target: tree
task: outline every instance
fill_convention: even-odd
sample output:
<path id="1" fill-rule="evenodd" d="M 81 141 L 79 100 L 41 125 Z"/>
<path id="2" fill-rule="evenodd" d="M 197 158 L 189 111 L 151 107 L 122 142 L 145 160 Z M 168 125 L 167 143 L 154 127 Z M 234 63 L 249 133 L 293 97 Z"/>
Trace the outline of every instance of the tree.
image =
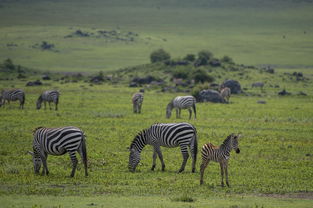
<path id="1" fill-rule="evenodd" d="M 187 54 L 183 59 L 183 60 L 191 62 L 195 61 L 195 59 L 196 59 L 194 54 Z"/>
<path id="2" fill-rule="evenodd" d="M 203 50 L 199 52 L 198 55 L 198 59 L 196 61 L 195 65 L 197 66 L 208 65 L 209 61 L 209 60 L 213 58 L 213 53 L 210 53 L 212 52 L 205 50 Z"/>
<path id="3" fill-rule="evenodd" d="M 195 81 L 195 83 L 199 83 L 212 82 L 214 81 L 214 78 L 207 73 L 204 69 L 197 69 L 192 72 L 192 77 Z"/>
<path id="4" fill-rule="evenodd" d="M 169 60 L 171 59 L 169 58 L 171 58 L 169 53 L 162 49 L 160 49 L 153 51 L 150 55 L 150 57 L 151 63 L 162 62 Z"/>
<path id="5" fill-rule="evenodd" d="M 15 69 L 15 66 L 10 58 L 9 58 L 5 60 L 3 64 L 4 64 L 4 68 L 6 69 L 13 70 Z"/>

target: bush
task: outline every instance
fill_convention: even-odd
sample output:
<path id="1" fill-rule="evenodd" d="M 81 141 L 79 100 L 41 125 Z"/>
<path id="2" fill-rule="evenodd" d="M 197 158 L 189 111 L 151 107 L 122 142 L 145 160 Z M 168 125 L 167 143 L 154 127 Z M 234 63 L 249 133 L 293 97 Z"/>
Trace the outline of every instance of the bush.
<path id="1" fill-rule="evenodd" d="M 150 57 L 151 63 L 162 62 L 167 61 L 165 60 L 170 60 L 170 57 L 171 59 L 169 52 L 168 54 L 165 50 L 161 49 L 157 49 L 159 50 L 153 51 L 150 55 Z"/>
<path id="2" fill-rule="evenodd" d="M 178 69 L 174 71 L 173 74 L 173 78 L 178 78 L 187 79 L 189 77 L 190 71 L 189 71 L 185 69 Z"/>
<path id="3" fill-rule="evenodd" d="M 198 59 L 196 61 L 195 65 L 197 66 L 208 65 L 209 61 L 209 60 L 213 58 L 213 53 L 210 53 L 212 52 L 205 50 L 203 50 L 199 52 L 198 55 Z"/>
<path id="4" fill-rule="evenodd" d="M 5 69 L 12 70 L 16 69 L 15 68 L 15 66 L 10 58 L 9 58 L 5 60 L 3 64 Z"/>
<path id="5" fill-rule="evenodd" d="M 234 63 L 231 57 L 227 56 L 223 56 L 225 57 L 222 57 L 221 61 L 225 63 Z"/>
<path id="6" fill-rule="evenodd" d="M 200 95 L 199 97 L 199 95 L 200 91 L 208 89 L 208 84 L 206 83 L 202 84 L 200 84 L 195 86 L 192 90 L 192 94 L 191 92 L 192 96 L 194 96 L 198 102 L 199 100 Z"/>
<path id="7" fill-rule="evenodd" d="M 183 59 L 183 60 L 191 62 L 194 62 L 196 58 L 194 54 L 187 54 Z"/>
<path id="8" fill-rule="evenodd" d="M 205 70 L 201 69 L 197 69 L 192 72 L 192 77 L 195 81 L 195 83 L 213 82 L 214 80 L 214 78 L 208 74 Z"/>

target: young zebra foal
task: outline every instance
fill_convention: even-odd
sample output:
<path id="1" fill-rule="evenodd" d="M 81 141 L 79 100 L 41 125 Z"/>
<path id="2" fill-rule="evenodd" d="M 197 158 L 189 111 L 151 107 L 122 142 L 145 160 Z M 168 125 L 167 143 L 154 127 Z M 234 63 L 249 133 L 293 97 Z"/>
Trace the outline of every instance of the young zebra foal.
<path id="1" fill-rule="evenodd" d="M 135 137 L 130 146 L 129 165 L 129 171 L 134 172 L 140 160 L 140 154 L 145 145 L 149 145 L 153 146 L 154 150 L 153 155 L 153 162 L 151 170 L 154 170 L 156 166 L 156 159 L 158 155 L 162 165 L 162 171 L 166 170 L 165 169 L 165 165 L 163 159 L 163 157 L 160 146 L 172 148 L 179 146 L 181 149 L 183 160 L 181 167 L 178 172 L 184 171 L 188 157 L 189 157 L 188 150 L 188 146 L 192 156 L 192 172 L 195 172 L 195 168 L 197 153 L 197 142 L 196 129 L 191 124 L 187 123 L 162 123 L 158 124 L 154 124 L 149 128 L 142 131 Z"/>
<path id="2" fill-rule="evenodd" d="M 19 89 L 11 89 L 9 90 L 3 90 L 0 97 L 0 108 L 2 105 L 5 106 L 5 101 L 7 101 L 9 105 L 10 103 L 10 101 L 15 101 L 19 100 L 20 104 L 20 107 L 22 110 L 25 102 L 25 95 L 24 91 L 23 91 Z"/>
<path id="3" fill-rule="evenodd" d="M 135 93 L 132 97 L 133 108 L 133 112 L 136 113 L 141 113 L 141 108 L 143 101 L 143 97 L 144 99 L 143 93 Z"/>
<path id="4" fill-rule="evenodd" d="M 42 175 L 48 175 L 49 173 L 47 165 L 47 160 L 48 154 L 57 156 L 62 155 L 68 152 L 72 161 L 72 171 L 70 176 L 72 177 L 74 176 L 78 161 L 75 154 L 76 150 L 82 158 L 84 164 L 85 172 L 85 176 L 88 176 L 87 169 L 87 154 L 86 150 L 85 137 L 83 132 L 79 128 L 73 127 L 49 128 L 39 127 L 34 130 L 33 151 L 35 152 L 27 152 L 32 155 L 34 167 L 35 174 L 39 174 L 40 169 L 42 163 L 43 165 Z"/>
<path id="5" fill-rule="evenodd" d="M 192 112 L 191 108 L 192 108 L 194 112 L 194 116 L 196 119 L 196 99 L 192 96 L 179 96 L 175 98 L 167 105 L 166 112 L 166 118 L 170 118 L 171 117 L 171 113 L 173 108 L 176 108 L 176 118 L 180 118 L 181 116 L 181 109 L 188 109 L 189 113 L 189 119 L 191 119 Z"/>
<path id="6" fill-rule="evenodd" d="M 51 110 L 51 106 L 50 103 L 53 102 L 54 102 L 55 106 L 55 110 L 58 110 L 59 94 L 59 92 L 55 90 L 50 90 L 52 91 L 46 91 L 41 94 L 37 100 L 36 107 L 39 110 L 41 107 L 41 103 L 44 102 L 44 107 L 46 110 L 46 102 L 48 102 L 50 110 Z"/>
<path id="7" fill-rule="evenodd" d="M 222 88 L 220 93 L 224 100 L 228 103 L 229 103 L 229 101 L 231 94 L 231 89 L 227 87 L 223 87 L 225 88 Z"/>
<path id="8" fill-rule="evenodd" d="M 223 188 L 224 186 L 224 174 L 225 172 L 227 186 L 229 187 L 228 174 L 228 161 L 230 157 L 230 153 L 233 148 L 237 152 L 235 153 L 240 153 L 240 150 L 238 146 L 238 140 L 240 136 L 240 134 L 237 135 L 231 134 L 224 141 L 220 146 L 214 146 L 214 145 L 210 143 L 203 145 L 202 150 L 202 163 L 200 169 L 200 185 L 204 183 L 203 182 L 204 171 L 207 166 L 211 160 L 220 163 L 221 173 L 221 184 Z"/>

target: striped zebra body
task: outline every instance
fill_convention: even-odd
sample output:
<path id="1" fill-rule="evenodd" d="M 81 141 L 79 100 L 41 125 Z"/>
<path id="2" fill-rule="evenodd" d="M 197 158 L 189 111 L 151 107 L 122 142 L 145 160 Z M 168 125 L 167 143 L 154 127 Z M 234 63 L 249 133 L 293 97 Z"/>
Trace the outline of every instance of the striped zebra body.
<path id="1" fill-rule="evenodd" d="M 52 91 L 46 91 L 41 94 L 37 100 L 36 106 L 38 110 L 42 107 L 41 106 L 42 102 L 44 102 L 44 106 L 46 110 L 46 102 L 48 102 L 50 110 L 51 110 L 51 103 L 52 101 L 55 105 L 55 110 L 58 110 L 59 94 L 59 92 L 55 90 L 50 90 Z"/>
<path id="2" fill-rule="evenodd" d="M 220 93 L 224 100 L 228 103 L 229 103 L 229 99 L 231 95 L 231 91 L 230 88 L 226 87 L 223 88 L 223 90 L 222 88 Z"/>
<path id="3" fill-rule="evenodd" d="M 236 149 L 236 153 L 240 153 L 240 150 L 238 146 L 238 138 L 241 136 L 239 135 L 230 134 L 224 141 L 222 145 L 218 146 L 214 146 L 214 145 L 210 143 L 203 145 L 201 153 L 202 155 L 202 163 L 200 169 L 200 184 L 203 184 L 203 181 L 204 171 L 210 161 L 212 161 L 220 163 L 222 181 L 221 179 L 221 185 L 224 186 L 224 172 L 226 176 L 226 182 L 227 186 L 229 186 L 228 175 L 228 161 L 230 157 L 230 153 L 232 149 Z"/>
<path id="4" fill-rule="evenodd" d="M 24 91 L 23 91 L 19 89 L 12 89 L 10 90 L 6 90 L 2 91 L 2 95 L 0 97 L 0 106 L 5 106 L 5 101 L 7 101 L 9 105 L 10 103 L 10 101 L 17 101 L 17 99 L 20 103 L 20 108 L 23 109 L 25 101 L 25 95 Z"/>
<path id="5" fill-rule="evenodd" d="M 191 124 L 187 123 L 162 123 L 158 124 L 154 124 L 149 128 L 144 130 L 137 135 L 133 141 L 130 146 L 129 167 L 129 171 L 135 171 L 136 167 L 140 160 L 140 154 L 145 145 L 149 145 L 153 146 L 154 150 L 153 155 L 153 162 L 151 170 L 155 170 L 157 155 L 161 161 L 162 167 L 162 171 L 166 170 L 165 169 L 165 165 L 163 159 L 163 157 L 160 146 L 165 147 L 173 148 L 179 146 L 182 152 L 183 160 L 181 167 L 179 171 L 180 172 L 184 171 L 187 160 L 189 156 L 188 151 L 188 146 L 192 156 L 192 172 L 195 172 L 195 167 L 197 155 L 197 140 L 196 129 Z"/>
<path id="6" fill-rule="evenodd" d="M 192 96 L 179 96 L 175 98 L 167 105 L 166 112 L 166 117 L 169 118 L 171 117 L 171 113 L 172 109 L 176 108 L 176 117 L 179 118 L 181 117 L 181 109 L 188 109 L 189 113 L 189 119 L 191 119 L 192 112 L 192 108 L 194 112 L 194 116 L 196 119 L 196 99 Z"/>
<path id="7" fill-rule="evenodd" d="M 141 113 L 141 108 L 143 101 L 143 97 L 144 99 L 143 93 L 135 93 L 132 97 L 133 108 L 133 112 L 136 113 Z"/>
<path id="8" fill-rule="evenodd" d="M 81 156 L 84 164 L 85 170 L 85 176 L 88 176 L 87 169 L 87 154 L 86 150 L 85 137 L 83 132 L 79 128 L 75 127 L 50 128 L 39 127 L 34 131 L 33 150 L 35 152 L 29 152 L 33 157 L 34 168 L 35 174 L 38 174 L 42 163 L 43 165 L 42 175 L 48 175 L 47 158 L 48 155 L 53 155 L 57 156 L 62 155 L 68 152 L 70 156 L 73 165 L 71 175 L 69 176 L 73 177 L 74 176 L 78 161 L 75 153 L 78 152 Z"/>

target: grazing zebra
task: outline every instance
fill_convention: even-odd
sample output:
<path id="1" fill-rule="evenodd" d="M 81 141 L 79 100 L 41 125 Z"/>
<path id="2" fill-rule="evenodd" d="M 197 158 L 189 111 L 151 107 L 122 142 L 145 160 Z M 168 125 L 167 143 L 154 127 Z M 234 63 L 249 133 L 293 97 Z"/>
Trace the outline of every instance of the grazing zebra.
<path id="1" fill-rule="evenodd" d="M 7 101 L 9 105 L 10 103 L 10 101 L 15 101 L 19 100 L 20 104 L 20 108 L 23 109 L 25 101 L 25 94 L 22 90 L 18 89 L 12 89 L 8 90 L 4 90 L 2 91 L 2 95 L 0 97 L 0 108 L 2 105 L 5 106 L 5 101 Z"/>
<path id="2" fill-rule="evenodd" d="M 228 103 L 229 103 L 229 99 L 231 95 L 231 91 L 230 88 L 226 87 L 225 87 L 223 88 L 222 88 L 220 93 L 224 100 Z"/>
<path id="3" fill-rule="evenodd" d="M 85 176 L 88 176 L 87 169 L 87 154 L 86 150 L 85 137 L 83 132 L 79 128 L 75 127 L 48 128 L 43 127 L 39 127 L 34 130 L 33 151 L 35 152 L 27 152 L 32 155 L 34 167 L 35 174 L 39 174 L 40 169 L 42 163 L 43 165 L 42 175 L 48 175 L 49 173 L 47 165 L 47 160 L 48 154 L 57 156 L 62 155 L 68 152 L 72 161 L 72 171 L 70 176 L 72 177 L 74 176 L 78 161 L 75 154 L 76 150 L 79 153 L 83 161 L 85 170 Z"/>
<path id="4" fill-rule="evenodd" d="M 165 165 L 163 159 L 163 157 L 160 146 L 172 148 L 179 146 L 181 149 L 183 160 L 181 167 L 178 172 L 184 171 L 187 160 L 189 156 L 188 151 L 188 146 L 192 157 L 192 172 L 195 172 L 195 168 L 197 153 L 197 147 L 198 149 L 196 131 L 195 127 L 188 123 L 160 123 L 153 125 L 149 128 L 142 131 L 136 135 L 130 146 L 129 165 L 129 171 L 134 172 L 140 160 L 140 154 L 145 145 L 149 145 L 153 146 L 154 150 L 153 155 L 153 162 L 151 170 L 154 170 L 156 166 L 156 159 L 158 155 L 162 165 L 162 171 L 166 170 L 165 169 Z"/>
<path id="5" fill-rule="evenodd" d="M 194 116 L 196 119 L 196 99 L 192 96 L 179 96 L 175 98 L 167 105 L 166 112 L 166 117 L 169 118 L 171 117 L 171 112 L 173 108 L 176 108 L 176 117 L 179 118 L 181 117 L 181 109 L 188 109 L 189 113 L 189 119 L 191 119 L 192 112 L 191 108 L 192 108 L 194 112 Z"/>
<path id="6" fill-rule="evenodd" d="M 54 102 L 55 106 L 55 110 L 58 110 L 59 94 L 59 92 L 55 90 L 50 90 L 52 91 L 46 91 L 41 94 L 37 100 L 36 106 L 38 110 L 42 107 L 41 106 L 42 102 L 44 102 L 44 107 L 46 110 L 46 102 L 48 102 L 49 103 L 49 107 L 51 111 L 51 107 L 50 103 L 52 102 Z"/>
<path id="7" fill-rule="evenodd" d="M 135 93 L 132 97 L 133 108 L 133 112 L 136 113 L 141 113 L 141 108 L 143 101 L 143 97 L 144 99 L 143 93 Z"/>
<path id="8" fill-rule="evenodd" d="M 228 175 L 228 161 L 230 157 L 230 153 L 232 149 L 235 149 L 236 153 L 240 153 L 240 150 L 238 146 L 238 140 L 240 136 L 240 134 L 236 135 L 234 134 L 230 134 L 224 141 L 220 146 L 214 146 L 214 145 L 210 143 L 203 145 L 202 150 L 202 163 L 200 169 L 200 185 L 204 183 L 203 182 L 204 171 L 207 166 L 211 160 L 220 163 L 221 173 L 221 184 L 223 188 L 224 186 L 224 172 L 226 176 L 226 183 L 229 188 Z"/>

